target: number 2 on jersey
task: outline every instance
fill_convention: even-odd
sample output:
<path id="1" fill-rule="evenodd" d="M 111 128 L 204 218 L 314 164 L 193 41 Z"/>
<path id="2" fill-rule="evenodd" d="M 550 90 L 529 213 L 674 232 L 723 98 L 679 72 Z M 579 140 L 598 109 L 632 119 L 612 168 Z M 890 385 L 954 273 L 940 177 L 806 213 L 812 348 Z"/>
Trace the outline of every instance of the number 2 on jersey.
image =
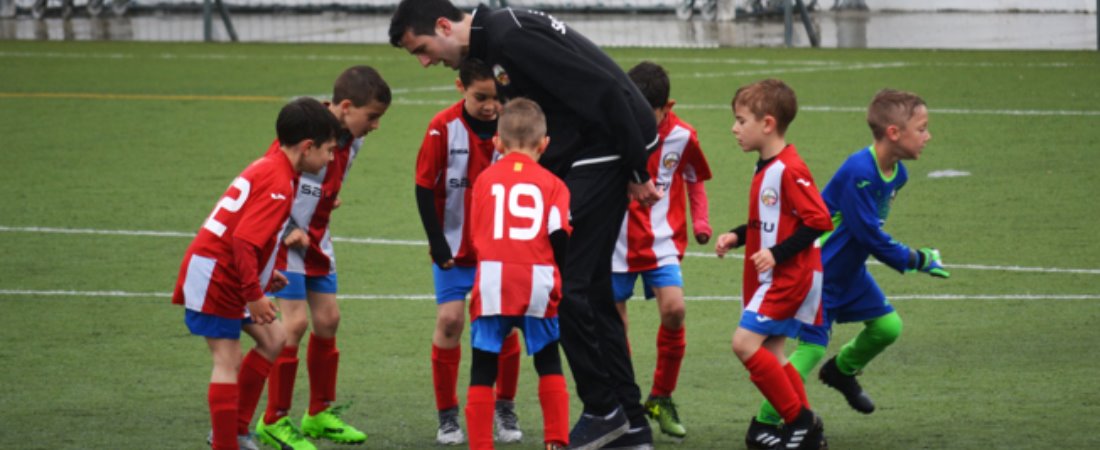
<path id="1" fill-rule="evenodd" d="M 494 200 L 493 227 L 493 239 L 498 240 L 504 237 L 504 228 L 505 202 L 507 203 L 507 214 L 513 217 L 532 220 L 528 227 L 518 227 L 514 226 L 508 227 L 508 238 L 515 240 L 533 240 L 541 230 L 542 220 L 544 209 L 544 202 L 540 191 L 537 186 L 527 183 L 517 183 L 507 193 L 505 186 L 501 184 L 493 184 L 490 189 Z M 520 205 L 520 197 L 530 197 L 532 205 Z"/>
<path id="2" fill-rule="evenodd" d="M 217 204 L 215 208 L 202 227 L 220 237 L 226 232 L 226 226 L 214 218 L 222 208 L 231 213 L 239 211 L 247 199 L 250 193 L 250 182 L 243 178 L 237 177 L 230 186 L 235 187 L 239 190 L 239 194 L 237 198 L 223 197 Z"/>

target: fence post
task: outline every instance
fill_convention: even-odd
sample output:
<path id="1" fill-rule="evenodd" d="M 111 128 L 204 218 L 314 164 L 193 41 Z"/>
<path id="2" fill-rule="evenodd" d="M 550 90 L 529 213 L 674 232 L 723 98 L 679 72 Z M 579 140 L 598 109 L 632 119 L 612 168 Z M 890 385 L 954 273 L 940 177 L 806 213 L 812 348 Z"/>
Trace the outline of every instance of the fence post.
<path id="1" fill-rule="evenodd" d="M 205 42 L 213 42 L 212 7 L 212 0 L 203 0 L 203 34 Z"/>

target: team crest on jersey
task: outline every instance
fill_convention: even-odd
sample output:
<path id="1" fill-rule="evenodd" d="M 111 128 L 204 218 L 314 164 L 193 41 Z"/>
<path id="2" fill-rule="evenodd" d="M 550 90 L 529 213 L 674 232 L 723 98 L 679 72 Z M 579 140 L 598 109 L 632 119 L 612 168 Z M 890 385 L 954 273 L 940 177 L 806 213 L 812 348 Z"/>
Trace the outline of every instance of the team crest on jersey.
<path id="1" fill-rule="evenodd" d="M 678 165 L 681 158 L 679 154 L 674 152 L 669 152 L 662 160 L 662 164 L 664 168 L 669 170 L 674 169 Z"/>
<path id="2" fill-rule="evenodd" d="M 760 200 L 765 206 L 775 206 L 778 202 L 778 192 L 773 188 L 769 187 L 764 189 L 761 193 Z"/>
<path id="3" fill-rule="evenodd" d="M 508 86 L 510 83 L 510 79 L 504 68 L 498 64 L 493 66 L 492 70 L 496 81 L 499 85 L 504 86 Z"/>

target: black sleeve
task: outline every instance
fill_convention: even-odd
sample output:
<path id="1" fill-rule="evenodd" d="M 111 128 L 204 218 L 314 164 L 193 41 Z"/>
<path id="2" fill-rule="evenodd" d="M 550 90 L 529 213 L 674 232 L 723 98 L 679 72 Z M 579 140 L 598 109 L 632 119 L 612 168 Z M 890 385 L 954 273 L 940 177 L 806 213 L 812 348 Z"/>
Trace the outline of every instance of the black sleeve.
<path id="1" fill-rule="evenodd" d="M 812 228 L 805 225 L 802 225 L 790 236 L 785 240 L 770 249 L 776 264 L 780 264 L 801 251 L 812 245 L 814 240 L 821 236 L 825 231 Z"/>
<path id="2" fill-rule="evenodd" d="M 550 234 L 549 238 L 554 255 L 555 260 L 560 270 L 565 261 L 565 257 L 568 247 L 568 243 L 569 235 L 563 230 L 559 229 Z"/>
<path id="3" fill-rule="evenodd" d="M 445 263 L 453 258 L 452 250 L 446 240 L 439 220 L 436 214 L 434 202 L 434 193 L 432 190 L 416 185 L 415 194 L 420 217 L 430 246 L 430 254 L 432 259 L 436 264 L 441 266 Z"/>
<path id="4" fill-rule="evenodd" d="M 743 224 L 739 226 L 730 230 L 730 232 L 735 234 L 737 237 L 737 244 L 732 247 L 734 248 L 738 248 L 745 245 L 745 241 L 747 229 L 747 225 Z"/>

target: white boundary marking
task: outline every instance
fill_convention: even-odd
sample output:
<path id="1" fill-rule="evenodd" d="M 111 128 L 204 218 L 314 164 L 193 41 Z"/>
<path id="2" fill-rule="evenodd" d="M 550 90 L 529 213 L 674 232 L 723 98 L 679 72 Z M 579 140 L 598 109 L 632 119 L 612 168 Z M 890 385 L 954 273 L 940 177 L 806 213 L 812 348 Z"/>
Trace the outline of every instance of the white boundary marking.
<path id="1" fill-rule="evenodd" d="M 187 232 L 136 230 L 107 230 L 80 228 L 32 227 L 22 227 L 0 226 L 0 232 L 14 232 L 56 234 L 78 234 L 128 236 L 168 237 L 179 238 L 192 238 L 196 234 Z M 1060 273 L 1100 275 L 1100 269 L 1076 268 L 1057 268 L 1014 266 L 1005 266 L 970 264 L 950 264 L 945 266 L 950 269 L 960 269 L 994 271 L 1048 273 Z M 334 242 L 345 242 L 355 244 L 380 245 L 415 246 L 427 246 L 427 241 L 373 238 L 341 237 L 337 236 L 332 238 Z M 707 258 L 717 258 L 715 254 L 704 252 L 686 252 L 684 256 Z M 734 259 L 744 259 L 742 254 L 728 254 L 727 256 Z M 873 264 L 882 264 L 875 261 L 868 261 Z"/>
<path id="2" fill-rule="evenodd" d="M 972 295 L 964 294 L 933 294 L 923 295 L 915 294 L 913 295 L 895 295 L 889 296 L 889 300 L 926 300 L 949 301 L 972 300 L 1100 300 L 1100 295 L 1088 294 L 1049 295 L 1029 294 L 1013 294 L 999 295 L 977 294 Z M 55 290 L 36 290 L 4 289 L 0 291 L 0 296 L 65 297 L 128 298 L 170 298 L 172 293 L 166 292 L 89 291 Z M 339 294 L 340 299 L 359 300 L 433 300 L 436 296 L 427 294 L 343 294 Z M 687 296 L 684 300 L 693 301 L 741 301 L 741 296 Z"/>

